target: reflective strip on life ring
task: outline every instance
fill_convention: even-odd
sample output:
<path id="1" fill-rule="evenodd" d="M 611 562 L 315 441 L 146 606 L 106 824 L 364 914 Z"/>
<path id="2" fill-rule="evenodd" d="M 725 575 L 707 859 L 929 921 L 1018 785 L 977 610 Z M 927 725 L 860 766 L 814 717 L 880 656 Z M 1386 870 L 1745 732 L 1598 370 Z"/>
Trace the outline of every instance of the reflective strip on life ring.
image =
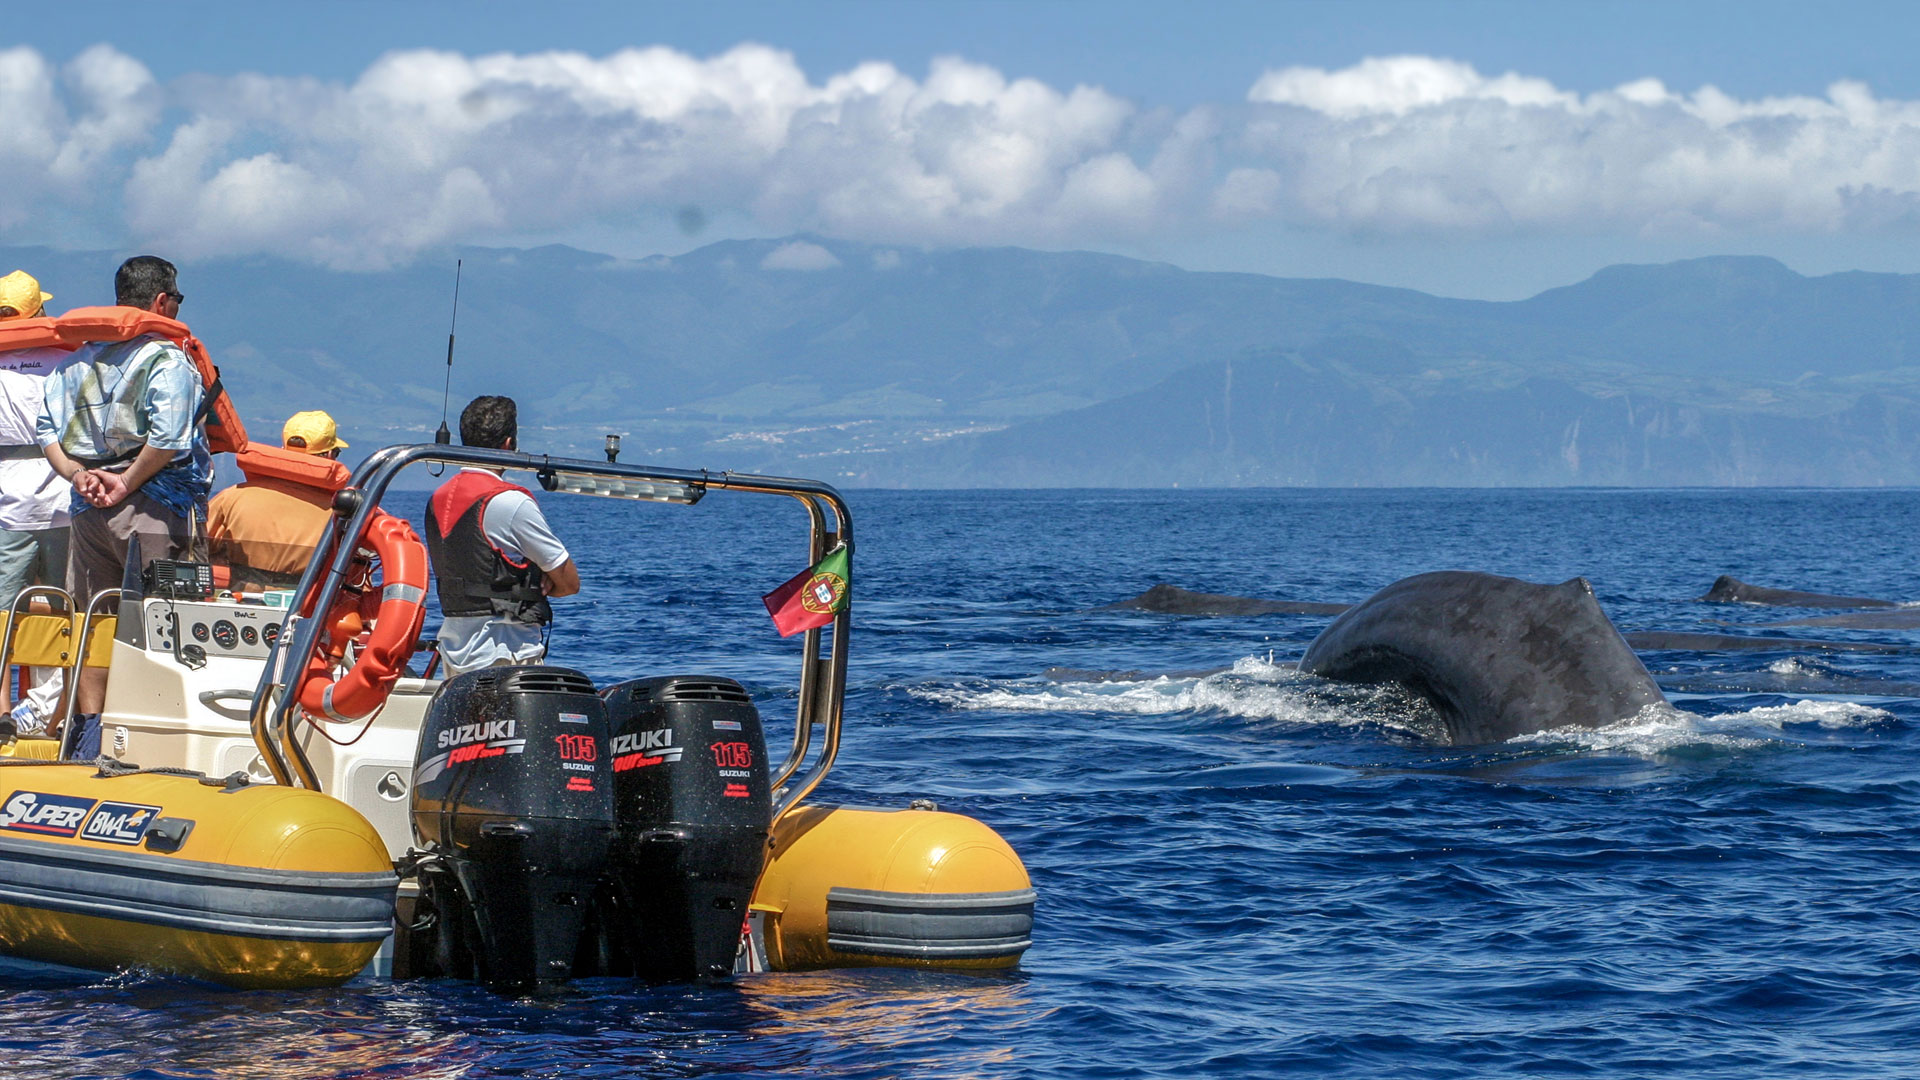
<path id="1" fill-rule="evenodd" d="M 305 669 L 295 696 L 308 714 L 342 722 L 363 719 L 381 707 L 411 657 L 424 624 L 429 559 L 424 545 L 404 520 L 376 510 L 358 546 L 369 548 L 379 557 L 383 587 L 368 639 L 349 670 L 334 679 L 331 625 L 323 629 Z"/>

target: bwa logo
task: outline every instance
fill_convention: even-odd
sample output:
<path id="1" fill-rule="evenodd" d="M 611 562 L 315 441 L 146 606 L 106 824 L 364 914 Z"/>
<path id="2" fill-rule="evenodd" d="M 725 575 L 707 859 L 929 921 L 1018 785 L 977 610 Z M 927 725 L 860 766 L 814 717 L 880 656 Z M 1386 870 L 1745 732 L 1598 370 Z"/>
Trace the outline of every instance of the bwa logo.
<path id="1" fill-rule="evenodd" d="M 162 808 L 155 806 L 109 802 L 101 802 L 88 819 L 81 833 L 82 838 L 100 842 L 128 845 L 139 844 L 150 825 L 158 818 Z"/>

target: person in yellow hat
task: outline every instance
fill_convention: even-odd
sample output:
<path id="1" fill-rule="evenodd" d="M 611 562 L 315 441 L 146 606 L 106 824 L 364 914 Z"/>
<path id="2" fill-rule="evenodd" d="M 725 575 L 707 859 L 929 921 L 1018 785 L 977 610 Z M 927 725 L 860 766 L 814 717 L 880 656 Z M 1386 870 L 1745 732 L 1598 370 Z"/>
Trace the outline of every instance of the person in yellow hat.
<path id="1" fill-rule="evenodd" d="M 216 494 L 208 506 L 207 535 L 214 563 L 229 565 L 232 587 L 280 588 L 295 585 L 318 544 L 330 517 L 333 491 L 255 469 L 246 481 Z M 336 459 L 349 444 L 339 437 L 334 419 L 322 410 L 298 412 L 284 424 L 282 448 L 290 452 Z"/>
<path id="2" fill-rule="evenodd" d="M 52 347 L 0 351 L 0 604 L 9 604 L 23 588 L 38 585 L 63 586 L 68 556 L 70 485 L 56 474 L 38 448 L 34 429 L 42 406 L 44 379 L 68 354 Z M 34 669 L 29 695 L 5 714 L 19 734 L 38 734 L 57 713 L 64 682 L 60 669 Z M 25 271 L 16 270 L 0 278 L 0 322 L 42 315 L 51 295 L 42 291 L 39 282 Z M 0 685 L 0 710 L 9 697 Z"/>
<path id="3" fill-rule="evenodd" d="M 21 270 L 16 270 L 0 278 L 0 320 L 34 317 L 43 314 L 45 303 L 53 298 L 50 294 L 42 292 L 38 280 Z"/>

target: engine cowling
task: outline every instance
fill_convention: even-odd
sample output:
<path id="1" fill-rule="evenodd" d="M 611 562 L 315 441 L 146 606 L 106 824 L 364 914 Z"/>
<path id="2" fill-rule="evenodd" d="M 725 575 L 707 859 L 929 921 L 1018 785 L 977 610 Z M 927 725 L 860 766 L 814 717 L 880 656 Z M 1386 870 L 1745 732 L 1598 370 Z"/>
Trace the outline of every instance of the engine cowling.
<path id="1" fill-rule="evenodd" d="M 727 975 L 733 969 L 752 892 L 764 864 L 771 807 L 765 741 L 760 719 L 745 689 L 730 679 L 705 676 L 673 676 L 626 681 L 602 692 L 609 711 L 610 763 L 617 827 L 611 862 L 613 910 L 604 917 L 612 940 L 611 963 L 647 980 L 668 981 Z"/>
<path id="2" fill-rule="evenodd" d="M 606 764 L 607 708 L 585 675 L 562 667 L 527 666 L 486 668 L 447 680 L 430 705 L 418 743 L 411 806 L 415 842 L 430 855 L 420 865 L 422 918 L 415 919 L 414 971 L 471 979 L 505 990 L 572 978 L 586 911 L 603 876 L 614 833 L 613 790 Z"/>

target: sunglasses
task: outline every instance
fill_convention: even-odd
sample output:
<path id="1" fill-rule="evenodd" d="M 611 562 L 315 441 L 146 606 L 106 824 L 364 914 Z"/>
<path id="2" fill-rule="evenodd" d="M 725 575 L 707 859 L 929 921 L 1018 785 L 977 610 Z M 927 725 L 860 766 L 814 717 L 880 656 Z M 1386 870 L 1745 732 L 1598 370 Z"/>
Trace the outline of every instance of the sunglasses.
<path id="1" fill-rule="evenodd" d="M 162 295 L 169 296 L 176 305 L 183 304 L 185 297 L 184 293 L 172 290 L 163 291 Z"/>

